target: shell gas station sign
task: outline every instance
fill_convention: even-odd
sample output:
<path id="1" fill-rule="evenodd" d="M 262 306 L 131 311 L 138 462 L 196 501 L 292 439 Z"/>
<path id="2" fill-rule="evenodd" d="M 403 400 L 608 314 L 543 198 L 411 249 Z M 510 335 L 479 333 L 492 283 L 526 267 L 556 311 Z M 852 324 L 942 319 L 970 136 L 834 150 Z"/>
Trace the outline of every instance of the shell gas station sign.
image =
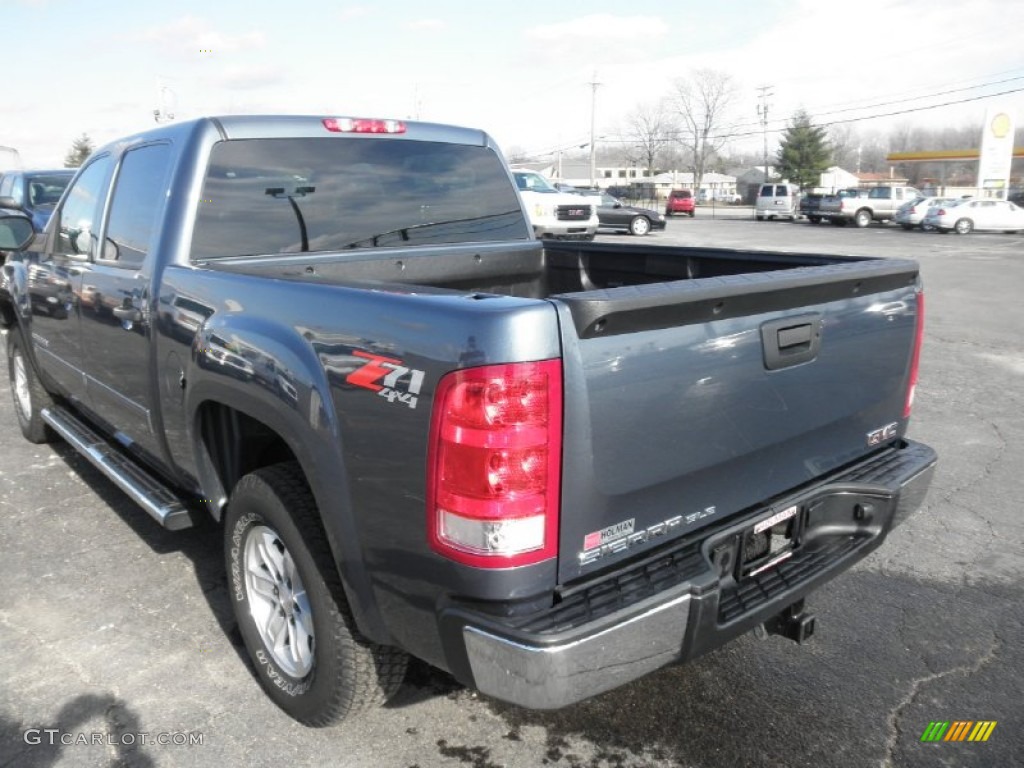
<path id="1" fill-rule="evenodd" d="M 981 142 L 978 179 L 981 196 L 988 198 L 1005 198 L 1009 182 L 1013 155 L 1014 127 L 1012 115 L 1007 109 L 990 108 L 986 113 Z"/>

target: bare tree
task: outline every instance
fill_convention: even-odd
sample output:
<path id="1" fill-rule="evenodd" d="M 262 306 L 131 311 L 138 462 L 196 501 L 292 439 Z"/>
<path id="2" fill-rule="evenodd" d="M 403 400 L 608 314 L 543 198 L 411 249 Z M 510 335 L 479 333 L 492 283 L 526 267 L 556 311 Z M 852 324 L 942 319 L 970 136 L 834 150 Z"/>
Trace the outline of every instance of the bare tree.
<path id="1" fill-rule="evenodd" d="M 829 126 L 829 143 L 833 149 L 832 158 L 833 165 L 848 171 L 856 170 L 856 158 L 857 150 L 860 140 L 854 127 L 849 123 L 840 123 Z"/>
<path id="2" fill-rule="evenodd" d="M 668 143 L 676 128 L 664 101 L 639 105 L 628 115 L 625 135 L 631 146 L 632 152 L 642 163 L 648 174 L 653 176 L 658 167 L 657 160 L 665 154 Z"/>
<path id="3" fill-rule="evenodd" d="M 686 148 L 694 178 L 694 190 L 699 190 L 702 179 L 713 156 L 725 147 L 728 137 L 725 128 L 729 108 L 734 95 L 733 79 L 728 73 L 707 69 L 697 69 L 689 77 L 675 79 L 671 99 L 674 110 L 679 117 L 678 140 Z"/>

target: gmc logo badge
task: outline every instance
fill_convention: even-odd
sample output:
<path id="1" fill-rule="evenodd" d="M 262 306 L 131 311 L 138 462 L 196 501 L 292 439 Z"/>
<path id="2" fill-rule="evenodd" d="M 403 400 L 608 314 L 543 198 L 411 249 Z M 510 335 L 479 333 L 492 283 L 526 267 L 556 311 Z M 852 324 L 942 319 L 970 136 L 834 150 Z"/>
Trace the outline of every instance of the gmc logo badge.
<path id="1" fill-rule="evenodd" d="M 875 446 L 895 437 L 897 433 L 898 425 L 895 421 L 892 423 L 868 433 L 866 437 L 868 446 Z"/>

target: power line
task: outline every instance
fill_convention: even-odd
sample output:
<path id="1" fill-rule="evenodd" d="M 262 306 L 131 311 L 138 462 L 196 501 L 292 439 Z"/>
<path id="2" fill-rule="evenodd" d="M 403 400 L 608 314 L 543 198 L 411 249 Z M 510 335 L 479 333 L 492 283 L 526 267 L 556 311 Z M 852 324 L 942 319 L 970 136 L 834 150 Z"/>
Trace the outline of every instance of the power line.
<path id="1" fill-rule="evenodd" d="M 991 87 L 1017 81 L 1024 80 L 1024 75 L 972 86 L 968 86 L 915 96 L 907 96 L 877 103 L 860 106 L 849 106 L 817 112 L 812 116 L 818 119 L 828 115 L 832 115 L 855 111 L 874 109 L 907 102 L 939 97 L 978 89 Z M 739 123 L 734 127 L 741 128 L 749 126 L 762 125 L 761 121 L 755 122 Z M 785 122 L 785 118 L 777 118 L 774 122 Z M 982 96 L 978 98 L 987 98 L 987 96 Z"/>
<path id="2" fill-rule="evenodd" d="M 971 97 L 925 106 L 917 107 L 877 114 L 840 119 L 817 123 L 818 127 L 826 127 L 834 125 L 850 123 L 927 111 L 939 108 L 1024 92 L 1024 87 L 999 92 Z M 758 135 L 762 131 L 756 130 L 738 132 L 732 132 L 708 138 L 721 139 L 730 139 L 747 138 Z M 785 127 L 767 129 L 767 133 L 780 133 L 784 131 Z M 676 140 L 681 134 L 678 133 L 662 140 L 666 142 Z M 608 143 L 632 143 L 627 140 L 620 140 Z"/>

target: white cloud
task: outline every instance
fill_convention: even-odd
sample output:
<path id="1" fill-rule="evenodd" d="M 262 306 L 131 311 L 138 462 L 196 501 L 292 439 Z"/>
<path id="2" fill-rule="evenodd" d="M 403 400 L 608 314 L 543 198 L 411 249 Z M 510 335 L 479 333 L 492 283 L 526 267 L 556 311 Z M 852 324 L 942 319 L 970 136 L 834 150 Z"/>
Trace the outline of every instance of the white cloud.
<path id="1" fill-rule="evenodd" d="M 669 33 L 669 26 L 660 18 L 649 16 L 617 16 L 610 14 L 594 14 L 569 21 L 533 27 L 526 31 L 526 37 L 544 43 L 570 45 L 579 40 L 622 43 L 639 40 L 652 40 L 663 37 Z"/>
<path id="2" fill-rule="evenodd" d="M 254 90 L 280 84 L 285 81 L 285 75 L 280 68 L 262 65 L 253 66 L 237 66 L 229 67 L 214 80 L 220 85 L 233 90 Z"/>
<path id="3" fill-rule="evenodd" d="M 370 9 L 366 6 L 361 6 L 357 5 L 344 8 L 338 12 L 337 17 L 341 22 L 346 22 L 365 17 L 369 15 Z"/>
<path id="4" fill-rule="evenodd" d="M 190 15 L 186 15 L 167 24 L 150 27 L 143 31 L 140 36 L 142 40 L 155 43 L 167 49 L 182 53 L 209 53 L 213 55 L 251 50 L 264 47 L 266 43 L 266 36 L 261 30 L 252 30 L 237 34 L 227 34 L 216 29 L 205 19 Z"/>
<path id="5" fill-rule="evenodd" d="M 427 19 L 414 20 L 406 24 L 406 27 L 413 30 L 426 31 L 438 31 L 444 29 L 447 25 L 442 20 L 429 18 Z"/>

